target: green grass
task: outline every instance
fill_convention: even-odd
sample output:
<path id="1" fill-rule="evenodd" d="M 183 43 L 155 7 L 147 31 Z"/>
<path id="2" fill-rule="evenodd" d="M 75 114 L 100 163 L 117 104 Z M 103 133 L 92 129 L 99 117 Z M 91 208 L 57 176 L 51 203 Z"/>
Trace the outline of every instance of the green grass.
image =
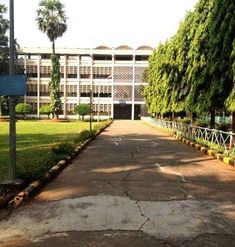
<path id="1" fill-rule="evenodd" d="M 74 122 L 61 122 L 57 123 L 44 121 L 28 121 L 18 120 L 16 124 L 17 134 L 17 177 L 19 178 L 21 175 L 23 170 L 31 169 L 41 162 L 41 163 L 46 161 L 44 160 L 48 160 L 48 168 L 50 165 L 51 148 L 58 145 L 63 142 L 72 142 L 73 140 L 80 131 L 89 128 L 89 122 L 72 121 Z M 9 153 L 9 123 L 0 122 L 0 180 L 7 179 L 8 175 Z"/>

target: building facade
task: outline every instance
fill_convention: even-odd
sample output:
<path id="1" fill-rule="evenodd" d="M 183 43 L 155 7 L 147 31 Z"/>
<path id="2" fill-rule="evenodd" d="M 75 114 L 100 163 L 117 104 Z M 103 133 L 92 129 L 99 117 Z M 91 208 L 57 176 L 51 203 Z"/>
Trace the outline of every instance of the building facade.
<path id="1" fill-rule="evenodd" d="M 110 48 L 105 46 L 101 46 L 94 49 L 57 49 L 56 54 L 60 56 L 60 61 L 61 81 L 60 86 L 62 105 L 62 118 L 77 118 L 73 111 L 76 104 L 85 103 L 89 104 L 92 100 L 93 117 L 101 119 L 111 117 L 115 119 L 139 119 L 140 115 L 147 115 L 147 108 L 145 105 L 143 94 L 143 88 L 146 84 L 144 81 L 144 74 L 148 64 L 148 58 L 152 52 L 152 48 L 147 46 L 142 46 L 136 49 L 133 49 L 127 46 L 120 46 L 116 48 Z M 49 85 L 51 69 L 51 61 L 50 59 L 51 49 L 37 48 L 23 48 L 18 50 L 18 57 L 19 65 L 23 67 L 29 77 L 27 84 L 27 94 L 23 100 L 32 106 L 32 116 L 41 118 L 39 110 L 42 105 L 50 104 L 50 96 Z"/>

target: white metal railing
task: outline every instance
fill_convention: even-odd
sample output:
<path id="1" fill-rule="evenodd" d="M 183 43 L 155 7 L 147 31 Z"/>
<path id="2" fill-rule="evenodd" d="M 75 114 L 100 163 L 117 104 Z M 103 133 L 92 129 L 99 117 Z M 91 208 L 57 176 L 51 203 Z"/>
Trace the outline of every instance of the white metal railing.
<path id="1" fill-rule="evenodd" d="M 207 145 L 212 149 L 219 148 L 226 154 L 230 154 L 229 153 L 235 146 L 235 133 L 231 132 L 225 132 L 220 130 L 205 128 L 188 124 L 180 123 L 181 122 L 167 121 L 158 119 L 154 119 L 149 117 L 142 117 L 141 119 L 146 122 L 158 127 L 166 129 L 175 134 L 182 137 L 192 141 L 197 141 L 202 142 Z"/>

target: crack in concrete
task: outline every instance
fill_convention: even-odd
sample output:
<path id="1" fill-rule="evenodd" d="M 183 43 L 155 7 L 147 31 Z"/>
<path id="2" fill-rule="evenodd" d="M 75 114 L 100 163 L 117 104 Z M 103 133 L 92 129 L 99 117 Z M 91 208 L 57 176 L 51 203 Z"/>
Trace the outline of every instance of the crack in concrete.
<path id="1" fill-rule="evenodd" d="M 180 185 L 179 186 L 179 190 L 181 190 L 182 191 L 184 195 L 184 199 L 191 199 L 194 197 L 188 193 L 184 187 L 184 184 L 188 182 L 187 181 L 183 175 L 181 173 L 170 170 L 172 169 L 166 168 L 161 166 L 160 164 L 156 163 L 155 166 L 157 166 L 160 170 L 165 171 L 172 174 L 177 176 L 179 177 L 179 181 Z"/>
<path id="2" fill-rule="evenodd" d="M 106 181 L 109 185 L 115 189 L 117 188 L 107 179 L 103 180 Z"/>
<path id="3" fill-rule="evenodd" d="M 123 183 L 124 191 L 124 193 L 130 200 L 131 198 L 128 192 L 128 187 L 127 183 L 128 179 L 131 174 L 130 172 L 128 173 L 127 173 L 125 177 L 124 177 L 122 181 Z"/>
<path id="4" fill-rule="evenodd" d="M 150 221 L 150 218 L 145 215 L 144 214 L 140 206 L 138 201 L 136 201 L 136 204 L 142 217 L 146 218 L 146 219 L 141 225 L 138 230 L 141 231 L 142 231 L 143 228 L 147 223 L 148 222 Z"/>

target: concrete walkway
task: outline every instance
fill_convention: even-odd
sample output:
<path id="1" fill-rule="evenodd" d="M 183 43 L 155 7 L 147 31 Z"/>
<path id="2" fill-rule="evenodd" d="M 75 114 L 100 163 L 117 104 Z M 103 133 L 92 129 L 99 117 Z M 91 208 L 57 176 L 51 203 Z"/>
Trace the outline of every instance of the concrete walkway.
<path id="1" fill-rule="evenodd" d="M 25 247 L 66 246 L 94 246 L 111 247 L 121 246 L 126 247 L 155 246 L 235 246 L 235 169 L 199 152 L 192 148 L 138 121 L 116 121 L 105 131 L 69 166 L 35 198 L 16 210 L 8 219 L 0 222 L 0 247 L 6 247 L 21 246 Z"/>

